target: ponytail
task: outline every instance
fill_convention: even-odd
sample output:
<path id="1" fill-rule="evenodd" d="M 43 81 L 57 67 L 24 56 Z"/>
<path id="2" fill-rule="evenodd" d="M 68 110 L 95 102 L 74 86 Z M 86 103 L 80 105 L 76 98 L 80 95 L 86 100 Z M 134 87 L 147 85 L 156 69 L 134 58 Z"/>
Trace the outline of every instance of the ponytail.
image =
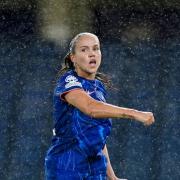
<path id="1" fill-rule="evenodd" d="M 68 52 L 64 58 L 64 62 L 61 68 L 58 72 L 57 75 L 57 79 L 65 73 L 70 70 L 74 70 L 75 68 L 73 62 L 71 60 L 70 56 L 70 52 Z"/>
<path id="2" fill-rule="evenodd" d="M 113 85 L 111 80 L 110 77 L 109 78 L 106 74 L 99 72 L 97 72 L 95 78 L 102 82 L 107 88 L 113 88 Z"/>

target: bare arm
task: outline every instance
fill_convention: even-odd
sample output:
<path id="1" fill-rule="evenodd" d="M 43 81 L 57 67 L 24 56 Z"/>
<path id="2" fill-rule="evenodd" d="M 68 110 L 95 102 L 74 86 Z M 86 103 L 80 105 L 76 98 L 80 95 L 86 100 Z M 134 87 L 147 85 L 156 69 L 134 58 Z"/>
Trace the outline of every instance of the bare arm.
<path id="1" fill-rule="evenodd" d="M 146 112 L 138 111 L 134 109 L 125 108 L 116 106 L 96 100 L 89 96 L 85 91 L 78 89 L 68 92 L 65 96 L 65 100 L 70 104 L 74 106 L 84 113 L 92 117 L 97 118 L 129 118 L 137 120 L 145 124 L 145 125 L 149 125 L 153 123 L 154 122 L 154 118 L 152 113 L 150 112 Z"/>
<path id="2" fill-rule="evenodd" d="M 110 162 L 108 151 L 106 145 L 105 146 L 103 150 L 103 153 L 105 156 L 107 160 L 107 174 L 108 178 L 114 180 L 112 179 L 116 179 L 116 177 Z"/>

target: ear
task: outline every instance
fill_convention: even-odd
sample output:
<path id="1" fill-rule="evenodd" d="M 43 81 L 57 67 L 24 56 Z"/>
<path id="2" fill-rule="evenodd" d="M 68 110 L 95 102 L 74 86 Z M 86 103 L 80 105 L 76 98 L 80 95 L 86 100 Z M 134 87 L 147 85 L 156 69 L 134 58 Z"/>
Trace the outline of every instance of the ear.
<path id="1" fill-rule="evenodd" d="M 75 62 L 75 58 L 73 54 L 70 54 L 70 58 L 73 63 Z"/>

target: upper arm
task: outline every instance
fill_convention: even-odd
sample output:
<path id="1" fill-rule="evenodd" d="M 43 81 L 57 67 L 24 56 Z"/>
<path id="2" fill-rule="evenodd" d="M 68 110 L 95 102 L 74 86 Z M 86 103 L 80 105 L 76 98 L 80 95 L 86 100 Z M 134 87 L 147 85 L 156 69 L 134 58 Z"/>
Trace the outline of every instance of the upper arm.
<path id="1" fill-rule="evenodd" d="M 82 112 L 92 117 L 93 117 L 97 116 L 95 114 L 97 109 L 104 109 L 99 106 L 101 106 L 101 102 L 96 100 L 93 98 L 87 93 L 84 90 L 80 80 L 78 78 L 73 75 L 65 74 L 64 76 L 60 78 L 55 89 L 55 93 L 54 91 L 55 96 L 58 96 L 61 100 L 65 101 L 70 104 L 77 108 Z M 100 115 L 102 114 L 101 112 Z M 99 112 L 98 113 L 99 115 Z"/>
<path id="2" fill-rule="evenodd" d="M 81 82 L 79 81 L 77 77 L 73 76 L 74 75 L 65 74 L 65 75 L 61 77 L 58 81 L 54 91 L 54 95 L 60 97 L 60 99 L 65 100 L 65 95 L 69 93 L 70 91 L 74 90 L 81 89 L 83 90 Z"/>
<path id="3" fill-rule="evenodd" d="M 77 108 L 84 113 L 90 115 L 90 110 L 91 104 L 92 106 L 95 102 L 96 104 L 96 100 L 89 96 L 84 90 L 80 89 L 75 89 L 70 91 L 64 95 L 64 99 L 70 104 Z"/>

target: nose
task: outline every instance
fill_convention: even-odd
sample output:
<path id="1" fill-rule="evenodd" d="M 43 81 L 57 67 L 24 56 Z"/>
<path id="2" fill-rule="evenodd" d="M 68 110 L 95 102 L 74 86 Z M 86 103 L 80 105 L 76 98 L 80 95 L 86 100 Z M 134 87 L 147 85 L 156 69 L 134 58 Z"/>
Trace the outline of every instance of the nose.
<path id="1" fill-rule="evenodd" d="M 95 56 L 95 52 L 92 50 L 90 50 L 89 53 L 89 57 L 94 57 Z"/>

